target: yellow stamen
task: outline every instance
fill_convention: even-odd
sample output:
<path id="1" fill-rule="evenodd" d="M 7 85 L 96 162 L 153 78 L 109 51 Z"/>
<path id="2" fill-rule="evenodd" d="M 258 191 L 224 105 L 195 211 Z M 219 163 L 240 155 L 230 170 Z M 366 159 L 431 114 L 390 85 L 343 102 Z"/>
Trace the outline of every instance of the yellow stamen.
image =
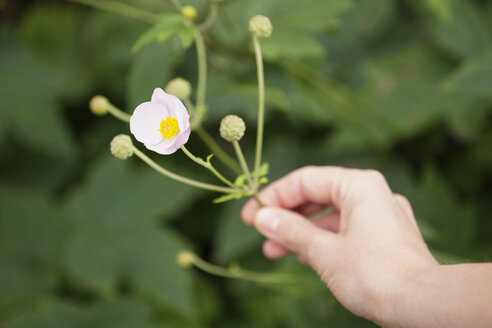
<path id="1" fill-rule="evenodd" d="M 164 138 L 170 140 L 176 136 L 180 130 L 176 118 L 169 116 L 165 119 L 162 119 L 160 125 L 160 129 L 158 130 Z"/>

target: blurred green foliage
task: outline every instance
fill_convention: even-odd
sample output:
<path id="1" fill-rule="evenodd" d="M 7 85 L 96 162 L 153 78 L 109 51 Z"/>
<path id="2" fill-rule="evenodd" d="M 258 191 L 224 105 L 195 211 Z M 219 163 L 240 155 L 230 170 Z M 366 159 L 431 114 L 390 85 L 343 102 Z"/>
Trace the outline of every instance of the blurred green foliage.
<path id="1" fill-rule="evenodd" d="M 115 134 L 128 131 L 128 126 L 108 117 L 94 118 L 86 108 L 91 95 L 104 94 L 128 112 L 177 75 L 196 81 L 196 50 L 192 47 L 184 50 L 177 36 L 162 43 L 150 43 L 134 54 L 130 49 L 149 24 L 64 1 L 6 1 L 0 1 L 0 296 L 0 325 L 5 328 L 56 327 L 299 327 L 361 327 L 373 325 L 348 313 L 337 303 L 314 274 L 291 258 L 274 263 L 264 259 L 260 251 L 262 237 L 239 220 L 240 202 L 212 205 L 213 196 L 163 178 L 134 159 L 123 163 L 109 155 L 109 142 Z M 216 137 L 219 120 L 227 113 L 242 115 L 248 123 L 247 155 L 253 152 L 256 109 L 256 70 L 247 23 L 254 14 L 269 15 L 275 27 L 271 38 L 263 41 L 267 92 L 266 159 L 270 164 L 271 180 L 305 164 L 334 165 L 381 169 L 393 189 L 409 197 L 424 235 L 439 260 L 449 262 L 490 260 L 492 249 L 492 128 L 492 3 L 487 1 L 447 0 L 226 0 L 221 4 L 217 20 L 205 36 L 209 52 L 208 128 Z M 173 258 L 180 249 L 191 249 L 210 260 L 223 265 L 238 261 L 245 268 L 263 271 L 279 268 L 298 272 L 304 282 L 295 286 L 272 286 L 220 279 L 196 271 L 178 268 Z M 157 160 L 180 173 L 207 179 L 202 168 L 193 166 L 181 153 Z M 125 2 L 158 13 L 174 12 L 170 2 L 153 0 L 129 0 Z M 192 135 L 189 148 L 201 156 L 209 154 L 202 143 Z M 208 8 L 205 0 L 181 1 L 196 6 L 203 19 Z"/>

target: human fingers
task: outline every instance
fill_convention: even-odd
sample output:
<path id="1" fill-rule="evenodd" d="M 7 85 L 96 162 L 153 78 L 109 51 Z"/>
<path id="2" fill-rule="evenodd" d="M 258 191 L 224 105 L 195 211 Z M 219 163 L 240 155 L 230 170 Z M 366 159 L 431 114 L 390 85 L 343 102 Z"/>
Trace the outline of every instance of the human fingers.
<path id="1" fill-rule="evenodd" d="M 321 204 L 332 205 L 340 210 L 342 206 L 352 206 L 362 199 L 369 201 L 373 200 L 390 202 L 392 194 L 383 176 L 379 172 L 371 170 L 362 170 L 328 166 L 324 167 L 308 166 L 293 172 L 271 184 L 260 193 L 260 197 L 266 205 L 291 209 L 309 202 Z M 255 215 L 259 208 L 255 200 L 251 200 L 242 208 L 241 217 L 246 224 L 253 224 Z"/>
<path id="2" fill-rule="evenodd" d="M 291 251 L 274 241 L 269 239 L 267 239 L 263 244 L 262 248 L 264 254 L 267 258 L 274 259 L 279 259 L 291 254 Z M 340 216 L 339 213 L 330 213 L 322 217 L 312 221 L 313 224 L 319 228 L 334 232 L 338 232 Z"/>
<path id="3" fill-rule="evenodd" d="M 255 221 L 255 226 L 262 234 L 276 243 L 295 253 L 302 256 L 308 263 L 315 267 L 320 254 L 325 253 L 335 246 L 335 234 L 321 229 L 297 213 L 280 208 L 268 207 L 258 211 Z M 267 252 L 274 250 L 279 251 L 277 247 L 272 245 L 271 243 L 267 243 L 265 247 L 267 247 Z M 267 256 L 274 255 L 269 253 Z"/>

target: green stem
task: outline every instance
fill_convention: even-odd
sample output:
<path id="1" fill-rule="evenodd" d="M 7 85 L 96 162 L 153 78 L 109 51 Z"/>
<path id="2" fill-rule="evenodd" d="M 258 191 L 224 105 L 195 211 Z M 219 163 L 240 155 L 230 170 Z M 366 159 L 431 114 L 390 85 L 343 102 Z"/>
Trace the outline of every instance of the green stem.
<path id="1" fill-rule="evenodd" d="M 261 200 L 258 195 L 257 189 L 255 184 L 254 183 L 250 172 L 245 159 L 242 151 L 238 141 L 233 141 L 233 146 L 242 169 L 247 178 L 249 184 L 251 189 L 253 192 L 253 196 L 256 200 L 258 203 L 260 207 L 264 207 L 265 205 Z"/>
<path id="2" fill-rule="evenodd" d="M 158 21 L 159 16 L 155 14 L 145 10 L 119 2 L 110 1 L 104 0 L 69 0 L 71 1 L 94 7 L 100 9 L 115 13 L 131 18 L 135 19 L 140 20 L 147 23 L 154 24 Z"/>
<path id="3" fill-rule="evenodd" d="M 257 68 L 258 84 L 258 109 L 257 132 L 256 149 L 255 158 L 254 175 L 254 179 L 255 185 L 258 185 L 259 175 L 258 177 L 259 169 L 261 164 L 262 150 L 263 139 L 264 121 L 265 92 L 264 77 L 262 55 L 260 45 L 257 37 L 254 34 L 252 34 L 255 52 Z"/>
<path id="4" fill-rule="evenodd" d="M 196 113 L 195 108 L 193 104 L 189 98 L 185 98 L 187 99 L 183 99 L 183 102 L 190 113 L 190 116 L 192 116 L 192 120 L 193 119 Z"/>
<path id="5" fill-rule="evenodd" d="M 334 212 L 333 208 L 328 207 L 323 209 L 308 216 L 306 217 L 310 220 L 316 220 L 324 216 Z"/>
<path id="6" fill-rule="evenodd" d="M 195 131 L 213 153 L 227 166 L 236 173 L 239 174 L 242 172 L 237 162 L 226 153 L 219 145 L 208 133 L 202 126 L 198 126 Z"/>
<path id="7" fill-rule="evenodd" d="M 266 283 L 291 283 L 295 281 L 295 277 L 290 275 L 284 274 L 268 274 L 256 272 L 248 271 L 240 269 L 233 269 L 221 267 L 210 263 L 202 259 L 195 254 L 193 254 L 193 259 L 192 261 L 195 266 L 204 271 L 211 274 L 222 277 L 236 279 L 241 279 L 251 281 Z"/>
<path id="8" fill-rule="evenodd" d="M 198 26 L 198 27 L 201 31 L 205 31 L 206 30 L 211 26 L 214 21 L 216 17 L 218 7 L 218 3 L 214 1 L 215 2 L 212 2 L 209 8 L 209 11 L 207 16 L 203 23 Z"/>
<path id="9" fill-rule="evenodd" d="M 198 75 L 197 98 L 196 107 L 199 112 L 204 110 L 206 93 L 206 86 L 207 82 L 206 77 L 207 72 L 206 51 L 205 45 L 201 31 L 199 29 L 195 29 L 195 33 L 196 47 L 198 59 Z"/>
<path id="10" fill-rule="evenodd" d="M 171 172 L 165 169 L 161 166 L 156 163 L 143 153 L 134 146 L 133 145 L 133 150 L 136 155 L 156 171 L 165 176 L 179 182 L 195 187 L 208 190 L 224 193 L 229 193 L 236 192 L 236 190 L 231 188 L 215 185 L 205 183 L 181 176 Z"/>
<path id="11" fill-rule="evenodd" d="M 207 161 L 207 162 L 202 159 L 195 156 L 184 146 L 182 146 L 181 149 L 188 157 L 196 163 L 206 168 L 212 172 L 216 177 L 227 185 L 235 189 L 237 189 L 237 188 L 231 181 L 226 178 L 215 169 L 211 163 Z"/>
<path id="12" fill-rule="evenodd" d="M 131 115 L 128 114 L 119 109 L 113 105 L 111 104 L 109 104 L 107 109 L 110 114 L 122 121 L 129 123 Z"/>

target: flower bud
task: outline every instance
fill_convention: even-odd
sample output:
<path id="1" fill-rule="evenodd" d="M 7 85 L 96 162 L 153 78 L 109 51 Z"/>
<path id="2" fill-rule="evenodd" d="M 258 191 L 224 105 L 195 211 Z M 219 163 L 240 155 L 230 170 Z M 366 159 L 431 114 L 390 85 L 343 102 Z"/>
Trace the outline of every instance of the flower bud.
<path id="1" fill-rule="evenodd" d="M 90 100 L 89 107 L 92 113 L 99 116 L 105 115 L 107 112 L 110 104 L 107 98 L 103 96 L 99 95 L 95 96 Z"/>
<path id="2" fill-rule="evenodd" d="M 168 83 L 165 88 L 165 92 L 169 94 L 171 94 L 177 97 L 182 100 L 189 98 L 189 97 L 191 93 L 191 86 L 190 82 L 182 78 L 178 77 L 168 82 Z"/>
<path id="3" fill-rule="evenodd" d="M 220 126 L 220 134 L 222 138 L 230 142 L 239 141 L 244 135 L 246 127 L 243 119 L 236 115 L 226 115 L 222 120 Z"/>
<path id="4" fill-rule="evenodd" d="M 188 6 L 190 5 L 182 7 L 181 12 L 182 15 L 186 18 L 190 20 L 194 20 L 197 16 L 197 10 L 192 6 Z"/>
<path id="5" fill-rule="evenodd" d="M 180 267 L 185 268 L 190 268 L 193 264 L 194 259 L 194 255 L 192 252 L 188 251 L 181 251 L 177 254 L 176 261 L 177 263 Z"/>
<path id="6" fill-rule="evenodd" d="M 133 145 L 130 136 L 124 134 L 120 134 L 120 135 L 115 136 L 112 140 L 110 144 L 110 149 L 112 154 L 116 157 L 120 159 L 125 160 L 132 156 L 133 154 Z"/>
<path id="7" fill-rule="evenodd" d="M 269 38 L 272 32 L 273 28 L 273 27 L 269 18 L 265 16 L 261 15 L 257 15 L 253 17 L 252 17 L 249 22 L 249 28 L 250 32 L 254 33 L 255 36 L 259 38 Z"/>

